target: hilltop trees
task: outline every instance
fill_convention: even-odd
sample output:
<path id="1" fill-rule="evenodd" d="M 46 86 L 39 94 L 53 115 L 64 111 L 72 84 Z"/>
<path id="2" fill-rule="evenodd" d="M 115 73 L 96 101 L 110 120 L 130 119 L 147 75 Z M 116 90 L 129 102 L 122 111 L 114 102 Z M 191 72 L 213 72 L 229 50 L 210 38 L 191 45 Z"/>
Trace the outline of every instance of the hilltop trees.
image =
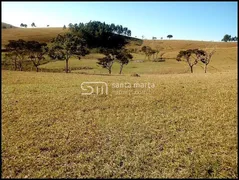
<path id="1" fill-rule="evenodd" d="M 67 33 L 63 35 L 58 34 L 58 36 L 52 40 L 53 46 L 50 50 L 49 53 L 49 55 L 52 59 L 65 60 L 66 62 L 65 72 L 67 73 L 69 72 L 68 63 L 69 59 L 73 56 L 77 56 L 80 59 L 81 56 L 86 56 L 84 55 L 89 54 L 89 50 L 87 49 L 87 45 L 85 40 L 71 33 Z"/>
<path id="2" fill-rule="evenodd" d="M 89 48 L 107 48 L 111 49 L 116 48 L 121 49 L 124 45 L 128 43 L 124 37 L 118 35 L 126 35 L 131 36 L 131 32 L 128 28 L 121 26 L 123 25 L 108 24 L 97 21 L 90 21 L 90 22 L 83 24 L 85 23 L 74 24 L 74 25 L 71 23 L 68 25 L 71 32 L 85 39 L 87 43 Z"/>
<path id="3" fill-rule="evenodd" d="M 27 28 L 27 24 L 24 24 L 22 23 L 21 22 L 20 27 L 24 27 Z"/>
<path id="4" fill-rule="evenodd" d="M 33 22 L 31 25 L 31 27 L 36 27 L 35 23 Z"/>
<path id="5" fill-rule="evenodd" d="M 221 41 L 227 42 L 230 41 L 237 41 L 237 37 L 235 36 L 236 37 L 232 37 L 231 35 L 225 34 L 227 35 L 224 35 L 223 39 Z"/>
<path id="6" fill-rule="evenodd" d="M 231 40 L 231 35 L 226 34 L 225 36 L 224 34 L 224 36 L 222 40 L 222 41 L 227 42 Z"/>
<path id="7" fill-rule="evenodd" d="M 168 35 L 167 38 L 169 38 L 169 39 L 173 37 L 173 35 Z"/>
<path id="8" fill-rule="evenodd" d="M 63 30 L 67 28 L 66 27 L 64 24 L 63 29 Z"/>
<path id="9" fill-rule="evenodd" d="M 205 74 L 207 71 L 207 66 L 210 62 L 212 56 L 215 52 L 215 48 L 210 52 L 209 53 L 203 50 L 197 49 L 192 49 L 184 50 L 180 51 L 178 55 L 177 56 L 176 60 L 179 61 L 186 60 L 190 68 L 192 74 L 193 72 L 193 66 L 197 64 L 200 61 L 205 64 Z"/>

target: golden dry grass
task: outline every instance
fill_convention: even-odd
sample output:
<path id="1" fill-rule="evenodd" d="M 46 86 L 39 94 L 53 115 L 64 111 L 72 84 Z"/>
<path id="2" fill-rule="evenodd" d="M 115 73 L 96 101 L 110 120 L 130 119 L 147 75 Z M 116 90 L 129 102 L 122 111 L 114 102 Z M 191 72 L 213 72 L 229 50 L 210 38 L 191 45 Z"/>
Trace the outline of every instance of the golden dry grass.
<path id="1" fill-rule="evenodd" d="M 2 171 L 5 178 L 18 178 L 23 177 L 40 178 L 85 178 L 125 178 L 129 177 L 134 178 L 141 177 L 166 178 L 238 178 L 237 163 L 237 79 L 235 71 L 217 73 L 197 74 L 151 75 L 145 75 L 140 77 L 122 76 L 105 76 L 51 73 L 18 72 L 2 71 Z M 108 96 L 82 96 L 80 86 L 83 81 L 100 81 L 107 82 L 110 87 L 110 92 Z M 133 83 L 138 82 L 148 82 L 153 83 L 157 86 L 147 91 L 141 89 L 121 89 L 121 95 L 118 90 L 111 87 L 112 83 L 123 83 L 125 82 Z"/>

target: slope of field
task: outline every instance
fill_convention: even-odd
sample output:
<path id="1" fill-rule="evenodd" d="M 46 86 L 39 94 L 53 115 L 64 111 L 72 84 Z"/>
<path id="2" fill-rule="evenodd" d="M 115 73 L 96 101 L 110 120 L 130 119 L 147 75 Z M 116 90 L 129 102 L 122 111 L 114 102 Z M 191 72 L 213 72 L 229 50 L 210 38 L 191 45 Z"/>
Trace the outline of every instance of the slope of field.
<path id="1" fill-rule="evenodd" d="M 139 77 L 123 76 L 103 76 L 75 74 L 2 71 L 2 178 L 136 178 L 234 178 L 238 178 L 237 148 L 237 75 L 236 71 L 200 74 L 148 75 Z M 109 95 L 94 95 L 87 96 L 81 95 L 81 84 L 85 81 L 102 81 L 107 83 L 109 87 Z M 146 88 L 113 88 L 113 83 L 126 83 L 154 83 L 156 87 Z"/>
<path id="2" fill-rule="evenodd" d="M 69 29 L 62 30 L 64 29 L 62 28 L 17 28 L 13 29 L 2 29 L 2 45 L 3 47 L 7 44 L 9 40 L 15 40 L 22 39 L 27 41 L 34 40 L 41 42 L 49 43 L 51 40 L 51 39 L 55 37 L 59 34 L 64 33 L 69 31 Z M 133 45 L 138 44 L 142 45 L 142 40 L 135 38 L 128 37 L 124 36 L 127 40 L 131 40 Z"/>

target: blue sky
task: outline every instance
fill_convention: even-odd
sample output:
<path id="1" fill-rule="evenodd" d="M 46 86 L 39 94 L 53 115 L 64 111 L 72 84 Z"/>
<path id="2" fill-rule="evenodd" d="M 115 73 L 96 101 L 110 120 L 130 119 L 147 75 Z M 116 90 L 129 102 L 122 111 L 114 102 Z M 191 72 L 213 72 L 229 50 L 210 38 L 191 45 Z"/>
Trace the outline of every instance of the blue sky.
<path id="1" fill-rule="evenodd" d="M 159 38 L 163 37 L 165 39 L 168 34 L 172 34 L 174 39 L 197 40 L 209 40 L 220 41 L 226 33 L 237 37 L 237 2 L 149 2 L 143 2 L 2 2 L 2 21 L 18 27 L 22 22 L 29 25 L 34 21 L 37 27 L 46 27 L 48 24 L 51 27 L 62 27 L 71 23 L 89 22 L 91 20 L 95 20 L 103 22 L 119 24 L 129 28 L 132 32 L 132 37 L 136 36 L 142 38 L 142 34 L 146 39 L 152 39 L 152 36 Z"/>

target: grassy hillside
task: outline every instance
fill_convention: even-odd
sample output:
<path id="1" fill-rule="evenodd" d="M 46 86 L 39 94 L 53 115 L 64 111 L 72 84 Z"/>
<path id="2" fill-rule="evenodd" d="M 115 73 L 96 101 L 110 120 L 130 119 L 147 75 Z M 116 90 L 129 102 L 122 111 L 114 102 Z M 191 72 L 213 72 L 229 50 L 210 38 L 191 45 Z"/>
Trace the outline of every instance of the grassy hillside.
<path id="1" fill-rule="evenodd" d="M 2 29 L 2 46 L 5 46 L 8 42 L 10 40 L 16 40 L 20 39 L 27 40 L 27 41 L 34 40 L 47 43 L 51 41 L 51 39 L 57 36 L 57 34 L 63 33 L 67 31 L 68 30 L 64 30 L 61 28 L 17 28 L 15 29 Z"/>
<path id="2" fill-rule="evenodd" d="M 129 38 L 133 41 L 128 46 L 128 48 L 134 48 L 139 49 L 143 46 L 146 45 L 151 47 L 155 49 L 160 48 L 164 48 L 165 51 L 172 51 L 181 49 L 194 48 L 202 48 L 215 46 L 219 48 L 237 47 L 237 42 L 215 42 L 199 41 L 177 40 L 144 40 L 142 45 L 141 40 L 134 38 Z M 64 30 L 61 28 L 17 28 L 13 29 L 3 29 L 2 32 L 2 46 L 6 45 L 8 42 L 8 40 L 15 40 L 19 39 L 28 40 L 34 40 L 48 43 L 53 38 L 57 36 L 57 34 L 63 33 L 68 31 L 68 29 Z M 129 39 L 128 37 L 125 38 Z"/>
<path id="3" fill-rule="evenodd" d="M 5 46 L 8 42 L 10 40 L 16 40 L 21 39 L 30 41 L 31 40 L 35 40 L 41 42 L 49 43 L 51 40 L 51 39 L 55 37 L 59 34 L 69 31 L 68 29 L 63 30 L 63 28 L 18 28 L 16 29 L 2 29 L 2 46 Z M 142 41 L 138 39 L 135 38 L 125 37 L 127 40 L 131 40 L 133 45 L 138 44 L 142 45 Z"/>

